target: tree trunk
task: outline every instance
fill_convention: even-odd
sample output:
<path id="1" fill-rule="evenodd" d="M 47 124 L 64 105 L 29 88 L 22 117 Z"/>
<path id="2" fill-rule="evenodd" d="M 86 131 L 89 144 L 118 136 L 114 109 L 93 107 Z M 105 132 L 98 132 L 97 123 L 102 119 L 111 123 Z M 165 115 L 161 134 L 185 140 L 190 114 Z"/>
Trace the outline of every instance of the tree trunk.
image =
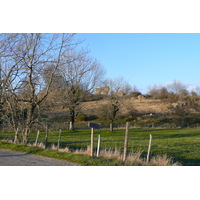
<path id="1" fill-rule="evenodd" d="M 74 130 L 74 124 L 71 120 L 69 124 L 69 129 L 70 131 Z"/>
<path id="2" fill-rule="evenodd" d="M 24 132 L 23 133 L 23 144 L 25 144 L 26 145 L 28 141 L 27 137 L 28 139 L 28 136 L 29 128 L 25 128 Z"/>
<path id="3" fill-rule="evenodd" d="M 19 131 L 18 127 L 15 131 L 15 135 L 14 144 L 17 144 L 18 140 L 18 129 Z"/>
<path id="4" fill-rule="evenodd" d="M 37 145 L 40 132 L 39 130 L 37 133 L 35 144 L 36 147 Z"/>
<path id="5" fill-rule="evenodd" d="M 32 103 L 30 108 L 28 109 L 27 114 L 26 127 L 23 134 L 23 144 L 27 144 L 28 140 L 27 139 L 30 132 L 31 126 L 32 126 L 31 124 L 33 121 L 33 115 L 35 111 L 36 105 Z"/>
<path id="6" fill-rule="evenodd" d="M 46 124 L 46 129 L 45 142 L 45 149 L 47 149 L 48 143 L 48 126 Z"/>
<path id="7" fill-rule="evenodd" d="M 75 114 L 75 111 L 74 110 L 70 110 L 70 119 L 69 130 L 74 130 Z"/>

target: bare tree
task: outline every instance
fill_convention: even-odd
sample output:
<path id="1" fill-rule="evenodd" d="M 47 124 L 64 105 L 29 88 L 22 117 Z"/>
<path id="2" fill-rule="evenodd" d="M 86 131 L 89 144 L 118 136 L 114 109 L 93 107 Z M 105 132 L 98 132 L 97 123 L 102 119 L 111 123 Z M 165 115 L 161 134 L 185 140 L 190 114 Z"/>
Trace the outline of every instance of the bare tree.
<path id="1" fill-rule="evenodd" d="M 8 93 L 6 93 L 4 97 L 5 102 L 4 103 L 4 112 L 2 118 L 4 122 L 4 124 L 6 124 L 15 131 L 16 138 L 15 139 L 15 144 L 18 140 L 18 136 L 19 128 L 23 129 L 25 126 L 25 120 L 27 111 L 24 107 L 22 102 L 21 104 L 16 97 L 15 95 Z"/>
<path id="2" fill-rule="evenodd" d="M 73 45 L 73 38 L 74 34 L 45 34 L 37 33 L 29 34 L 23 33 L 25 34 L 2 34 L 0 37 L 0 52 L 1 60 L 2 72 L 4 76 L 4 89 L 8 96 L 14 96 L 16 101 L 23 105 L 26 110 L 26 118 L 24 118 L 25 123 L 23 133 L 23 139 L 24 143 L 27 143 L 27 137 L 31 127 L 37 122 L 39 115 L 40 107 L 51 91 L 52 87 L 51 87 L 55 73 L 58 68 L 62 66 L 62 57 L 65 53 L 73 48 L 78 44 L 74 43 Z M 48 65 L 52 65 L 53 67 L 48 77 L 48 81 L 44 84 L 43 74 Z"/>
<path id="3" fill-rule="evenodd" d="M 101 82 L 103 79 L 105 72 L 104 70 L 98 61 L 88 56 L 88 52 L 84 51 L 70 51 L 72 52 L 67 52 L 64 57 L 64 64 L 61 69 L 64 78 L 67 85 L 66 89 L 61 89 L 62 95 L 62 99 L 63 107 L 65 107 L 69 109 L 70 119 L 70 130 L 74 129 L 75 118 L 79 111 L 81 102 L 87 94 L 93 92 L 94 88 L 98 86 Z"/>
<path id="4" fill-rule="evenodd" d="M 161 86 L 163 85 L 158 86 L 160 85 L 156 85 L 151 88 L 150 89 L 148 93 L 149 95 L 156 99 L 165 99 L 169 98 L 170 94 L 167 89 L 168 88 Z"/>
<path id="5" fill-rule="evenodd" d="M 108 104 L 102 106 L 101 109 L 102 114 L 108 119 L 110 120 L 111 124 L 110 130 L 111 132 L 113 131 L 113 127 L 114 121 L 116 117 L 118 112 L 120 111 L 120 107 L 122 103 L 121 98 L 122 100 L 122 96 L 118 94 L 126 94 L 131 91 L 131 88 L 129 84 L 121 77 L 111 80 L 106 81 L 107 85 L 110 89 L 108 97 Z"/>

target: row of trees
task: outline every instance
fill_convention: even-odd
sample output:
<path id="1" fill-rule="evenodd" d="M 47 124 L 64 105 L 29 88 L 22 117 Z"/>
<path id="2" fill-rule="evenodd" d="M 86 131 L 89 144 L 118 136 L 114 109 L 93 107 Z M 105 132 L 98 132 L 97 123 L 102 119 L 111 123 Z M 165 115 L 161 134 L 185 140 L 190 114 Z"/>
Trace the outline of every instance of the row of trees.
<path id="1" fill-rule="evenodd" d="M 193 98 L 191 99 L 197 98 L 199 92 L 197 90 L 199 89 L 196 89 L 196 91 L 192 91 L 190 92 L 188 91 L 183 83 L 179 81 L 174 81 L 174 82 L 166 86 L 162 86 L 156 85 L 150 88 L 148 92 L 148 93 L 152 98 L 159 99 L 168 99 L 173 101 L 182 100 L 186 100 L 189 96 Z"/>
<path id="2" fill-rule="evenodd" d="M 69 110 L 70 122 L 70 130 L 74 129 L 74 123 L 77 115 L 80 109 L 80 104 L 87 96 L 95 93 L 95 88 L 102 87 L 109 87 L 109 93 L 107 97 L 109 100 L 106 113 L 108 119 L 113 123 L 120 106 L 120 101 L 119 92 L 128 94 L 132 91 L 132 87 L 122 78 L 111 80 L 105 80 L 105 70 L 97 60 L 89 56 L 89 52 L 85 49 L 80 48 L 80 42 L 75 39 L 75 34 L 49 34 L 35 33 L 31 34 L 23 33 L 16 33 L 12 34 L 0 34 L 0 115 L 1 123 L 12 128 L 15 132 L 17 137 L 19 131 L 21 131 L 23 136 L 23 142 L 27 144 L 27 138 L 32 127 L 41 123 L 41 116 L 46 110 L 48 105 L 53 103 L 61 105 Z"/>
<path id="3" fill-rule="evenodd" d="M 0 34 L 0 105 L 1 123 L 3 122 L 10 126 L 15 130 L 16 134 L 20 131 L 22 131 L 24 144 L 27 142 L 27 137 L 31 129 L 35 124 L 39 123 L 41 114 L 45 108 L 45 103 L 49 97 L 56 98 L 63 102 L 63 106 L 68 107 L 70 114 L 70 121 L 74 124 L 76 108 L 79 104 L 81 100 L 87 93 L 92 91 L 96 87 L 101 84 L 105 74 L 104 70 L 98 61 L 90 57 L 88 51 L 79 48 L 80 42 L 75 40 L 74 34 L 43 34 L 39 33 L 29 34 L 24 33 L 20 34 Z M 54 96 L 50 96 L 53 90 L 54 92 Z M 56 96 L 56 91 L 59 96 Z"/>

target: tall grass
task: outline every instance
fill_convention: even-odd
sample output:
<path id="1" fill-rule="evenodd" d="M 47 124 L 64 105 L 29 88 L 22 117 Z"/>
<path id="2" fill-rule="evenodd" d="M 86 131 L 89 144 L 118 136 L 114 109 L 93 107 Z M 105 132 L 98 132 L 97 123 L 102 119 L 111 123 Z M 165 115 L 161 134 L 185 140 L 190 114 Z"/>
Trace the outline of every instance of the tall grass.
<path id="1" fill-rule="evenodd" d="M 177 162 L 173 163 L 173 159 L 171 157 L 167 157 L 167 155 L 159 155 L 152 157 L 152 158 L 147 164 L 146 159 L 142 158 L 142 152 L 138 152 L 134 153 L 132 152 L 130 153 L 129 153 L 125 162 L 126 163 L 130 165 L 145 166 L 180 166 L 181 164 Z M 115 150 L 111 149 L 102 149 L 100 152 L 100 157 L 106 158 L 109 159 L 116 159 L 120 161 L 124 160 L 123 159 L 123 155 L 120 149 L 115 148 Z M 77 154 L 90 155 L 91 149 L 89 145 L 86 150 L 81 149 L 74 152 Z"/>
<path id="2" fill-rule="evenodd" d="M 172 158 L 166 156 L 168 155 L 165 154 L 161 156 L 156 156 L 151 159 L 150 164 L 150 165 L 159 166 L 180 166 L 180 163 L 176 162 L 174 163 Z"/>

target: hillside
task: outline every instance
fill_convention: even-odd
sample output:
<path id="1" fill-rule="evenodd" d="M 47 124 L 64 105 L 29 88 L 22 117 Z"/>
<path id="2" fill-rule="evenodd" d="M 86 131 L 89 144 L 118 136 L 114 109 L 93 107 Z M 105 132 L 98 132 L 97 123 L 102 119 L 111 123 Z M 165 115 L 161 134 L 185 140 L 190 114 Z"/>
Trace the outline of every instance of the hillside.
<path id="1" fill-rule="evenodd" d="M 120 111 L 120 115 L 124 115 L 129 111 L 134 109 L 135 110 L 139 113 L 152 113 L 163 114 L 169 112 L 169 111 L 168 107 L 172 104 L 171 103 L 167 103 L 161 100 L 149 99 L 145 99 L 141 101 L 135 98 L 130 98 L 128 99 L 124 98 L 126 99 L 121 99 Z M 99 109 L 101 106 L 107 104 L 109 101 L 106 99 L 100 99 L 102 100 L 91 101 L 81 102 L 80 107 L 80 112 L 89 115 L 98 115 Z M 57 105 L 53 107 L 47 112 L 50 113 L 55 113 L 60 114 L 69 112 L 68 111 L 67 107 L 63 109 L 61 105 Z"/>
<path id="2" fill-rule="evenodd" d="M 200 122 L 200 111 L 199 107 L 200 103 L 198 99 L 193 104 L 189 99 L 183 100 L 175 101 L 156 99 L 151 98 L 140 100 L 134 97 L 130 98 L 126 96 L 121 98 L 120 101 L 119 111 L 118 111 L 114 122 L 117 127 L 123 126 L 127 121 L 131 121 L 141 127 L 157 127 L 155 126 L 164 127 L 189 127 L 187 126 L 195 127 L 199 126 Z M 103 105 L 108 105 L 109 100 L 105 98 L 97 100 L 88 100 L 80 103 L 77 109 L 78 116 L 76 118 L 76 127 L 79 127 L 79 125 L 83 128 L 88 124 L 84 121 L 94 121 L 98 123 L 104 124 L 103 127 L 109 127 L 111 120 L 110 116 L 113 111 L 106 106 L 103 108 Z M 69 124 L 69 110 L 63 107 L 57 103 L 50 107 L 44 113 L 45 117 L 44 119 L 45 123 L 51 124 L 51 126 L 64 127 L 64 130 Z M 175 104 L 180 106 L 174 107 Z"/>

